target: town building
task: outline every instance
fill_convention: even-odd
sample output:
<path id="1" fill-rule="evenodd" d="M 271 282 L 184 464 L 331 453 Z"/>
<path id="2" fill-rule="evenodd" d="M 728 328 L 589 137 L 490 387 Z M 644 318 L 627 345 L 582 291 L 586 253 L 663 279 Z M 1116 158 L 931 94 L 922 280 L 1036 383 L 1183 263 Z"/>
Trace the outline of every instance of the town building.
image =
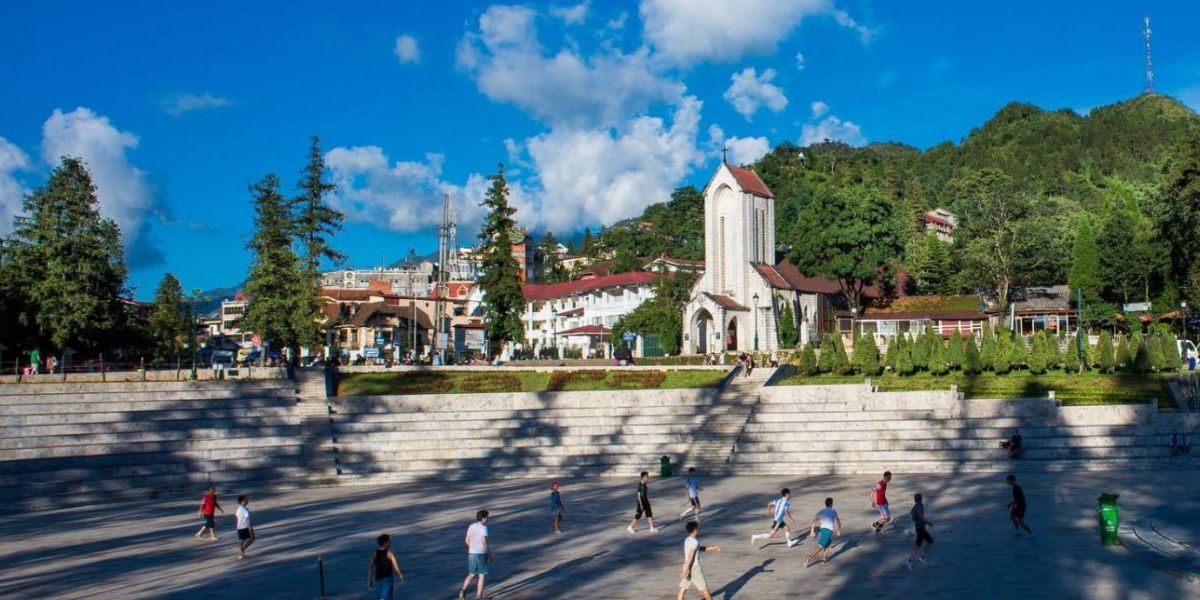
<path id="1" fill-rule="evenodd" d="M 435 264 L 429 260 L 398 267 L 378 267 L 367 269 L 342 269 L 322 273 L 322 288 L 354 290 L 361 289 L 379 289 L 379 284 L 386 284 L 386 289 L 391 293 L 406 295 L 427 295 L 430 291 L 436 275 Z"/>
<path id="2" fill-rule="evenodd" d="M 951 296 L 906 296 L 895 299 L 885 306 L 874 306 L 866 308 L 861 318 L 851 325 L 853 331 L 871 335 L 878 347 L 885 348 L 892 338 L 905 335 L 916 337 L 931 327 L 934 332 L 945 337 L 953 334 L 979 336 L 988 318 L 985 304 L 979 295 L 955 295 Z"/>
<path id="3" fill-rule="evenodd" d="M 682 272 L 696 274 L 702 274 L 706 263 L 702 260 L 692 260 L 675 258 L 664 255 L 646 264 L 642 270 L 658 273 L 677 273 Z"/>
<path id="4" fill-rule="evenodd" d="M 620 317 L 632 311 L 654 295 L 653 282 L 657 275 L 649 272 L 629 272 L 551 284 L 527 283 L 521 287 L 527 303 L 523 319 L 527 347 L 540 354 L 545 348 L 552 348 L 560 355 L 567 349 L 578 350 L 583 357 L 595 356 L 610 357 L 613 349 L 610 340 L 612 327 Z"/>
<path id="5" fill-rule="evenodd" d="M 920 230 L 923 232 L 936 235 L 939 240 L 946 242 L 952 242 L 954 232 L 958 224 L 958 219 L 956 215 L 942 208 L 937 208 L 921 215 L 919 222 Z"/>
<path id="6" fill-rule="evenodd" d="M 1070 288 L 1064 284 L 1059 286 L 1015 288 L 1011 293 L 1009 314 L 1000 315 L 1005 326 L 1023 336 L 1033 335 L 1040 331 L 1045 331 L 1049 334 L 1069 336 L 1074 335 L 1078 328 L 1078 312 Z"/>

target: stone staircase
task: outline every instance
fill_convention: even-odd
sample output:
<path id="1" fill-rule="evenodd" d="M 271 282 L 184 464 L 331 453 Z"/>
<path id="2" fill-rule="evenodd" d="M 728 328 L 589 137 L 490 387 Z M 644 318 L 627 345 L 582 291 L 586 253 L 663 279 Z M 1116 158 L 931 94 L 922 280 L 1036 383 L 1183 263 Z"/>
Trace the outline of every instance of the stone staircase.
<path id="1" fill-rule="evenodd" d="M 333 452 L 333 434 L 328 397 L 327 371 L 318 368 L 295 369 L 297 402 L 296 411 L 300 426 L 300 434 L 304 452 L 304 463 L 307 483 L 315 485 L 330 485 L 335 481 L 336 467 Z"/>
<path id="2" fill-rule="evenodd" d="M 747 377 L 739 366 L 734 372 L 711 407 L 705 420 L 692 434 L 691 445 L 683 459 L 685 468 L 693 466 L 709 474 L 728 471 L 739 442 L 756 408 L 761 401 L 760 391 L 773 374 L 775 369 L 756 368 Z"/>
<path id="3" fill-rule="evenodd" d="M 245 381 L 0 384 L 0 506 L 3 510 L 111 501 L 120 498 L 154 498 L 182 493 L 197 494 L 206 483 L 216 483 L 232 494 L 234 488 L 288 487 L 303 480 L 305 469 L 293 381 L 278 379 Z"/>

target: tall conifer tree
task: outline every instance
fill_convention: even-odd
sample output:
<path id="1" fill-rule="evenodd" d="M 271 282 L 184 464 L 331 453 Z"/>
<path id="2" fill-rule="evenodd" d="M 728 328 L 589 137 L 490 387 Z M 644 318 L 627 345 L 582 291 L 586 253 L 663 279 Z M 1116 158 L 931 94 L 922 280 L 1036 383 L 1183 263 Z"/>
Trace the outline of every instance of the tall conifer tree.
<path id="1" fill-rule="evenodd" d="M 512 244 L 516 227 L 514 216 L 516 209 L 511 207 L 508 202 L 509 190 L 505 176 L 503 164 L 499 164 L 497 173 L 489 177 L 492 184 L 482 203 L 488 213 L 479 237 L 483 244 L 483 258 L 481 268 L 480 285 L 485 295 L 488 339 L 494 342 L 521 342 L 524 338 L 521 318 L 525 305 L 519 278 L 520 268 L 512 252 Z"/>
<path id="2" fill-rule="evenodd" d="M 290 348 L 295 353 L 301 342 L 296 326 L 296 316 L 305 310 L 304 299 L 313 292 L 310 282 L 305 277 L 300 258 L 292 247 L 296 237 L 295 222 L 288 202 L 280 193 L 281 182 L 275 174 L 269 174 L 251 186 L 255 211 L 255 231 L 247 247 L 252 253 L 252 260 L 245 289 L 249 301 L 240 328 L 261 334 L 264 340 L 277 348 Z"/>

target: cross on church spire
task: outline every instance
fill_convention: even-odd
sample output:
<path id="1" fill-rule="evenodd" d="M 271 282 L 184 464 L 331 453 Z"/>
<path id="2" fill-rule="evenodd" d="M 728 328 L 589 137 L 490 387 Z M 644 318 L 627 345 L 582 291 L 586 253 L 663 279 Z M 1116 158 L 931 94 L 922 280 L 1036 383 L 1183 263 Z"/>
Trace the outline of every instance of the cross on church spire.
<path id="1" fill-rule="evenodd" d="M 727 158 L 727 154 L 729 149 L 727 145 L 723 145 L 722 149 L 721 149 L 723 156 L 722 161 L 724 164 L 728 164 Z"/>

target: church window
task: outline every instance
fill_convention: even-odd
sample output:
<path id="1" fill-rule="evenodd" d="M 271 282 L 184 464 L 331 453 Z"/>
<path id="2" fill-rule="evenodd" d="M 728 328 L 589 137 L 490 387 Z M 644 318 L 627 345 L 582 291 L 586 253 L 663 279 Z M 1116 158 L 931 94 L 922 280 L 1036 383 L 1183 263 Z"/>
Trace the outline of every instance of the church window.
<path id="1" fill-rule="evenodd" d="M 718 282 L 720 290 L 723 291 L 726 289 L 726 246 L 725 223 L 725 218 L 721 216 L 719 224 L 719 247 L 718 276 Z"/>

